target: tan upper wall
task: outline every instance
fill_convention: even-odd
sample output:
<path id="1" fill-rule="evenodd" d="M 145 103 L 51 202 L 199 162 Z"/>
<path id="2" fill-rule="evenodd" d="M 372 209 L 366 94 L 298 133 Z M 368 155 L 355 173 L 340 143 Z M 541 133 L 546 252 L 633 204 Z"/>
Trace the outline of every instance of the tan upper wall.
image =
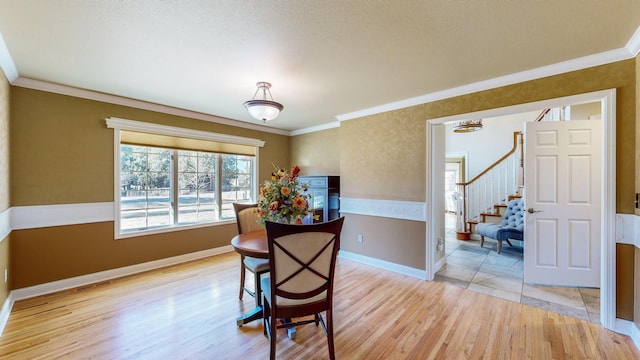
<path id="1" fill-rule="evenodd" d="M 10 154 L 9 133 L 10 101 L 10 85 L 2 70 L 0 68 L 0 211 L 3 211 L 9 208 L 10 204 L 9 179 L 9 169 L 10 163 L 9 158 Z"/>
<path id="2" fill-rule="evenodd" d="M 11 121 L 11 206 L 100 202 L 110 202 L 114 200 L 113 179 L 113 130 L 106 127 L 105 118 L 114 117 L 259 139 L 267 142 L 260 150 L 259 163 L 259 180 L 267 179 L 273 169 L 272 163 L 289 164 L 290 137 L 286 136 L 239 128 L 231 126 L 106 103 L 17 87 L 13 87 L 11 101 L 12 116 Z"/>
<path id="3" fill-rule="evenodd" d="M 325 175 L 329 176 L 340 175 L 340 128 L 334 128 L 323 131 L 310 133 L 298 136 L 292 137 L 291 144 L 292 163 L 300 165 L 302 171 L 302 175 Z"/>
<path id="4" fill-rule="evenodd" d="M 10 109 L 10 86 L 4 73 L 0 68 L 0 212 L 8 211 L 10 204 L 9 177 L 9 160 L 10 152 L 9 131 Z M 10 270 L 10 247 L 11 235 L 4 238 L 0 238 L 0 275 L 4 274 L 5 269 Z M 11 279 L 9 276 L 8 282 L 0 281 L 0 304 L 3 304 L 9 295 Z"/>

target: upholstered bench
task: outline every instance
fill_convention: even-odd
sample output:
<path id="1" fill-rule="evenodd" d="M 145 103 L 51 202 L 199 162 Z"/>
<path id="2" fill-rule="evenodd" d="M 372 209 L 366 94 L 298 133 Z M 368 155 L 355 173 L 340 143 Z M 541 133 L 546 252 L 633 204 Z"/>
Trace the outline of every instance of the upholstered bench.
<path id="1" fill-rule="evenodd" d="M 510 239 L 523 241 L 524 237 L 523 231 L 524 229 L 524 201 L 521 199 L 510 200 L 508 204 L 502 220 L 500 223 L 478 223 L 476 226 L 476 231 L 481 237 L 481 248 L 484 243 L 484 237 L 492 238 L 498 241 L 497 253 L 500 254 L 502 247 L 502 242 L 505 241 L 511 246 Z"/>

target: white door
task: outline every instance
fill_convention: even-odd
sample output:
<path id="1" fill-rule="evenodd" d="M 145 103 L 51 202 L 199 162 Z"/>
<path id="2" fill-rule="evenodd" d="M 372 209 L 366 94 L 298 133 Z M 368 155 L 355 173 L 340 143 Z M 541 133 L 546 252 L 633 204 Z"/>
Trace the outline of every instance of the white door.
<path id="1" fill-rule="evenodd" d="M 566 286 L 600 287 L 600 220 L 601 124 L 598 120 L 580 121 L 530 122 L 526 124 L 525 139 L 526 158 L 525 171 L 525 207 L 524 277 L 525 283 Z"/>

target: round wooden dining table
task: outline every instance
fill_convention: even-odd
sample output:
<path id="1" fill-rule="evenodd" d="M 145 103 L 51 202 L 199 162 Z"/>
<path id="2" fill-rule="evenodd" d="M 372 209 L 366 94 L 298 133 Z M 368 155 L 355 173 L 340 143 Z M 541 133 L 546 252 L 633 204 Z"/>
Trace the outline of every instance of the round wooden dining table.
<path id="1" fill-rule="evenodd" d="M 231 240 L 231 244 L 235 251 L 242 255 L 257 258 L 269 258 L 266 230 L 257 230 L 237 235 Z"/>

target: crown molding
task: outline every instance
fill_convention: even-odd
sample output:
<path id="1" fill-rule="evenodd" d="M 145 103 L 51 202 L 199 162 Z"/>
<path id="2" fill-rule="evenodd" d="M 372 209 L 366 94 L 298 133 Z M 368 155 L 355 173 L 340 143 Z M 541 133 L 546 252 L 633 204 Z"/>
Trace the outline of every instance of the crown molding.
<path id="1" fill-rule="evenodd" d="M 129 98 L 58 84 L 27 78 L 19 77 L 11 84 L 15 86 L 76 97 L 135 108 L 201 120 L 226 125 L 282 135 L 290 135 L 290 131 L 278 129 L 268 127 L 225 118 L 198 112 Z"/>
<path id="2" fill-rule="evenodd" d="M 613 50 L 566 61 L 495 78 L 461 86 L 408 99 L 373 107 L 349 113 L 335 116 L 340 122 L 377 114 L 423 104 L 454 97 L 460 96 L 528 81 L 592 67 L 629 59 L 635 57 L 627 47 L 619 49 Z M 640 42 L 640 39 L 631 44 L 638 46 Z"/>
<path id="3" fill-rule="evenodd" d="M 336 122 L 332 122 L 315 126 L 297 130 L 292 130 L 290 133 L 291 136 L 301 135 L 303 134 L 316 132 L 325 130 L 333 128 L 337 128 L 341 126 L 339 121 L 334 121 Z"/>
<path id="4" fill-rule="evenodd" d="M 18 78 L 18 74 L 17 69 L 1 34 L 0 35 L 0 66 L 9 82 L 12 83 Z"/>
<path id="5" fill-rule="evenodd" d="M 639 26 L 628 42 L 625 47 L 630 53 L 633 57 L 637 57 L 640 52 L 640 28 Z"/>

